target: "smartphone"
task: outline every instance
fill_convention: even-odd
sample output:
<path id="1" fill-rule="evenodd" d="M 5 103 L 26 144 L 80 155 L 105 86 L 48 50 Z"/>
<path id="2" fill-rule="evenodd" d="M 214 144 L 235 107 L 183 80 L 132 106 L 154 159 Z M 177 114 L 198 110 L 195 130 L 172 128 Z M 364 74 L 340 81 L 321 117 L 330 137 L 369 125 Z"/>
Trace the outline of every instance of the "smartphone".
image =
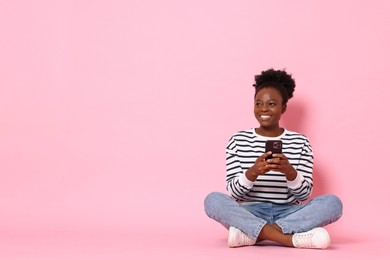
<path id="1" fill-rule="evenodd" d="M 282 141 L 280 140 L 267 140 L 266 143 L 266 147 L 265 152 L 272 151 L 272 153 L 271 155 L 267 156 L 265 160 L 272 159 L 272 154 L 276 153 L 282 154 Z"/>

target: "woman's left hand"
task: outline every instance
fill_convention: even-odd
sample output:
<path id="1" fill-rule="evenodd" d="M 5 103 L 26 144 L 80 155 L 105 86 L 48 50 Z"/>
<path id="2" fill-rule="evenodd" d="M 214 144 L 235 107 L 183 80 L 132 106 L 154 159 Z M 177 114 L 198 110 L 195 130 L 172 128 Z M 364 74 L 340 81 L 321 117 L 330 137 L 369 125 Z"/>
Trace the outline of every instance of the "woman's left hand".
<path id="1" fill-rule="evenodd" d="M 289 162 L 287 157 L 283 154 L 273 154 L 273 158 L 265 161 L 268 163 L 266 166 L 269 170 L 280 172 L 286 175 L 287 180 L 291 181 L 295 179 L 297 175 L 297 173 L 295 169 Z"/>

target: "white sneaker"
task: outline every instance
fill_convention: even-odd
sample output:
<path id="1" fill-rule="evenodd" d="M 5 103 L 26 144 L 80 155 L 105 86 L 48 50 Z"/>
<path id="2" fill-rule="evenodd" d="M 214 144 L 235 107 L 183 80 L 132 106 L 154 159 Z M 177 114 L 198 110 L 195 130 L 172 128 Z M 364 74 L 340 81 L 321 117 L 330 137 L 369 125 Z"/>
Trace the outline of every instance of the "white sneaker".
<path id="1" fill-rule="evenodd" d="M 228 242 L 228 246 L 231 247 L 237 247 L 254 245 L 256 243 L 256 239 L 254 239 L 248 236 L 240 230 L 236 228 L 231 226 L 229 229 Z"/>
<path id="2" fill-rule="evenodd" d="M 323 249 L 327 248 L 330 244 L 330 238 L 328 233 L 324 228 L 318 227 L 306 232 L 300 233 L 295 233 L 292 238 L 292 240 L 294 247 L 299 248 L 310 248 Z"/>

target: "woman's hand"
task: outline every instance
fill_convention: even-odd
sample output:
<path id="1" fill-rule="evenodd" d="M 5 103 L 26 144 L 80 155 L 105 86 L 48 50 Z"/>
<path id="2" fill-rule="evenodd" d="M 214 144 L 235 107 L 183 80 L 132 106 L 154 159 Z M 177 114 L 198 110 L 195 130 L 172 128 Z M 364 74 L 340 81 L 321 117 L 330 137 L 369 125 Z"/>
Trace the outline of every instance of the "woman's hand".
<path id="1" fill-rule="evenodd" d="M 283 173 L 286 176 L 287 180 L 291 181 L 295 179 L 297 175 L 296 171 L 289 162 L 286 156 L 282 154 L 273 154 L 271 152 L 267 152 L 260 156 L 256 161 L 252 167 L 247 170 L 246 175 L 247 179 L 251 181 L 255 181 L 258 176 L 262 175 L 271 170 Z M 266 160 L 264 158 L 272 154 L 273 157 L 273 158 Z"/>
<path id="2" fill-rule="evenodd" d="M 273 154 L 273 158 L 271 159 L 266 160 L 267 164 L 266 167 L 267 169 L 275 171 L 280 172 L 286 175 L 287 180 L 291 181 L 295 179 L 297 175 L 297 173 L 294 167 L 289 163 L 288 159 L 285 155 L 281 154 Z"/>
<path id="3" fill-rule="evenodd" d="M 268 167 L 269 163 L 264 159 L 268 156 L 272 154 L 272 152 L 268 151 L 270 152 L 265 153 L 259 157 L 258 158 L 255 162 L 253 166 L 247 170 L 246 175 L 247 179 L 253 182 L 254 181 L 255 181 L 258 176 L 264 174 L 270 170 L 272 170 Z"/>

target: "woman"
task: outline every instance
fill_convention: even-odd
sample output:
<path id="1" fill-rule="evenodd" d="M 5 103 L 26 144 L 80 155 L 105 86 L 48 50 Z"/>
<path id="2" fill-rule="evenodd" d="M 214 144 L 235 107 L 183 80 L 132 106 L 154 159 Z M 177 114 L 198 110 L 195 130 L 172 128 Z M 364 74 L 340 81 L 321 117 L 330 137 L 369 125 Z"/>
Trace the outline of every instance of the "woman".
<path id="1" fill-rule="evenodd" d="M 285 71 L 270 69 L 255 76 L 255 82 L 254 114 L 259 123 L 259 127 L 239 132 L 232 136 L 228 143 L 226 150 L 226 165 L 227 169 L 226 186 L 230 196 L 222 193 L 214 192 L 208 195 L 205 200 L 205 211 L 208 216 L 228 228 L 228 247 L 237 247 L 254 245 L 264 240 L 270 240 L 289 247 L 326 249 L 330 244 L 329 233 L 322 227 L 339 219 L 342 214 L 342 204 L 339 198 L 333 195 L 324 195 L 311 199 L 308 203 L 301 204 L 311 196 L 313 185 L 312 173 L 313 167 L 313 151 L 307 138 L 303 135 L 278 126 L 282 114 L 286 111 L 288 99 L 292 98 L 295 87 L 295 80 Z M 266 140 L 281 140 L 283 147 L 282 153 L 265 152 L 265 144 Z"/>

